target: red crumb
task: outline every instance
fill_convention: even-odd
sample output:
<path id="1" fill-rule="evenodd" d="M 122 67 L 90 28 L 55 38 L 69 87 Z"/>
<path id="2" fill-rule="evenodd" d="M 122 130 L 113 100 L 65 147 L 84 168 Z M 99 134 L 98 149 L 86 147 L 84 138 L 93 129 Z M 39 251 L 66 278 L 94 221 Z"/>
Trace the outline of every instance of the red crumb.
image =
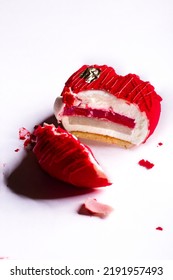
<path id="1" fill-rule="evenodd" d="M 19 129 L 19 139 L 24 140 L 28 137 L 30 136 L 30 132 L 25 128 L 23 127 Z"/>
<path id="2" fill-rule="evenodd" d="M 158 146 L 162 146 L 164 144 L 161 142 L 159 142 L 157 146 L 158 148 Z"/>
<path id="3" fill-rule="evenodd" d="M 19 152 L 19 148 L 18 148 L 13 151 L 18 152 Z"/>
<path id="4" fill-rule="evenodd" d="M 96 199 L 92 198 L 88 198 L 85 202 L 81 207 L 78 212 L 79 214 L 88 215 L 92 215 L 97 216 L 101 218 L 104 218 L 108 216 L 113 210 L 114 209 L 110 206 L 99 202 L 98 203 Z"/>
<path id="5" fill-rule="evenodd" d="M 29 149 L 30 150 L 31 148 L 31 151 L 34 146 L 35 144 L 36 139 L 35 141 L 35 136 L 32 134 L 30 134 L 29 138 L 24 141 L 24 147 L 25 149 Z"/>
<path id="6" fill-rule="evenodd" d="M 157 227 L 156 230 L 162 231 L 164 229 L 161 227 Z"/>
<path id="7" fill-rule="evenodd" d="M 35 141 L 36 137 L 25 128 L 23 127 L 19 129 L 19 138 L 20 140 L 24 140 L 24 144 L 23 144 L 25 149 L 32 148 L 35 143 Z M 16 149 L 15 151 L 17 152 L 18 150 Z"/>
<path id="8" fill-rule="evenodd" d="M 141 159 L 138 163 L 139 165 L 144 167 L 148 169 L 154 168 L 152 167 L 155 165 L 147 160 L 142 159 L 142 161 Z"/>

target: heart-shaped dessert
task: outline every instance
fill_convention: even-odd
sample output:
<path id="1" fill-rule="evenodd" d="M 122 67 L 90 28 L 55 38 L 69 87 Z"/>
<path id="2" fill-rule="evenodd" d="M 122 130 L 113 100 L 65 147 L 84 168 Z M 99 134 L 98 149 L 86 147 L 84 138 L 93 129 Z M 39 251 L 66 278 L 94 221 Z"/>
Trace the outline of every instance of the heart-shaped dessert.
<path id="1" fill-rule="evenodd" d="M 48 174 L 57 179 L 69 183 L 78 187 L 95 188 L 106 186 L 111 184 L 101 167 L 95 159 L 90 149 L 85 145 L 81 143 L 76 137 L 59 127 L 57 128 L 53 125 L 44 124 L 44 126 L 39 126 L 35 129 L 33 134 L 36 136 L 36 142 L 33 150 L 38 160 L 40 165 Z"/>
<path id="2" fill-rule="evenodd" d="M 149 136 L 153 133 L 157 125 L 160 116 L 161 108 L 160 103 L 162 99 L 155 91 L 153 86 L 148 82 L 144 82 L 136 74 L 129 74 L 125 76 L 118 75 L 113 68 L 105 65 L 101 66 L 95 65 L 84 65 L 70 77 L 67 81 L 60 97 L 56 99 L 54 107 L 57 120 L 62 123 L 63 127 L 68 131 L 79 137 L 87 138 L 117 144 L 125 147 L 129 147 L 140 144 L 146 141 Z"/>

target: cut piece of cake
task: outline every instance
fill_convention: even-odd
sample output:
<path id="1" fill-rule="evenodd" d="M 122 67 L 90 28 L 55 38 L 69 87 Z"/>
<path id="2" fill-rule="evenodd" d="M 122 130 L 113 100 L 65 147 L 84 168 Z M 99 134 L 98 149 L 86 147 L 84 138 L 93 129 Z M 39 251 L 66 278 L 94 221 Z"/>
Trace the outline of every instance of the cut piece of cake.
<path id="1" fill-rule="evenodd" d="M 111 185 L 111 183 L 107 177 L 103 170 L 94 157 L 90 149 L 85 145 L 81 143 L 76 137 L 59 127 L 57 128 L 53 125 L 44 124 L 44 126 L 38 126 L 33 133 L 36 137 L 36 143 L 33 150 L 38 160 L 40 165 L 48 174 L 57 179 L 61 180 L 78 187 L 95 188 Z"/>
<path id="2" fill-rule="evenodd" d="M 68 131 L 79 137 L 87 138 L 111 143 L 115 143 L 122 146 L 128 147 L 141 144 L 153 133 L 157 125 L 160 116 L 161 108 L 160 103 L 162 99 L 155 91 L 153 86 L 148 82 L 144 82 L 136 74 L 129 74 L 125 76 L 118 75 L 113 68 L 105 65 L 100 66 L 96 65 L 84 65 L 70 77 L 67 81 L 60 97 L 57 97 L 54 106 L 55 115 L 58 121 L 62 123 L 63 127 Z"/>

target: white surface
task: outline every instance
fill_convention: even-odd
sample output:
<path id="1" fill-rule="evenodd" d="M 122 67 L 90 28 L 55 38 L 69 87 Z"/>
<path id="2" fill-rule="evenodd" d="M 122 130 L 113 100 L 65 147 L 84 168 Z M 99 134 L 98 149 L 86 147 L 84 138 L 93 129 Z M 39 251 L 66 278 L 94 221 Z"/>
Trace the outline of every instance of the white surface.
<path id="1" fill-rule="evenodd" d="M 173 85 L 172 72 L 173 58 L 172 54 L 173 44 L 172 28 L 173 24 L 173 5 L 171 0 L 147 0 L 143 1 L 131 0 L 62 1 L 54 0 L 8 1 L 0 0 L 0 122 L 1 126 L 0 149 L 0 255 L 16 259 L 108 259 L 173 259 L 173 187 L 172 164 L 173 138 Z M 67 78 L 82 65 L 95 63 L 112 65 L 117 72 L 123 75 L 130 72 L 138 74 L 143 80 L 149 80 L 155 87 L 157 92 L 163 97 L 162 108 L 162 116 L 156 131 L 146 144 L 131 150 L 123 150 L 116 147 L 88 143 L 100 163 L 110 175 L 114 182 L 113 186 L 87 194 L 75 194 L 69 197 L 53 185 L 51 180 L 39 170 L 32 159 L 24 165 L 23 159 L 26 155 L 22 147 L 23 143 L 18 139 L 18 129 L 23 126 L 31 130 L 34 125 L 52 115 L 54 100 L 61 91 Z M 107 203 L 115 208 L 114 212 L 105 220 L 94 217 L 84 216 L 77 214 L 77 210 L 88 196 L 97 198 L 99 202 Z M 156 164 L 150 171 L 138 166 L 138 161 L 143 158 Z M 13 192 L 11 188 L 20 189 L 21 192 L 29 193 L 30 188 L 35 189 L 35 199 Z M 11 172 L 13 176 L 10 189 L 7 185 L 7 178 Z M 156 231 L 157 226 L 163 227 L 163 231 Z M 163 146 L 157 147 L 158 142 L 163 142 Z M 17 148 L 21 148 L 18 153 L 13 151 Z"/>

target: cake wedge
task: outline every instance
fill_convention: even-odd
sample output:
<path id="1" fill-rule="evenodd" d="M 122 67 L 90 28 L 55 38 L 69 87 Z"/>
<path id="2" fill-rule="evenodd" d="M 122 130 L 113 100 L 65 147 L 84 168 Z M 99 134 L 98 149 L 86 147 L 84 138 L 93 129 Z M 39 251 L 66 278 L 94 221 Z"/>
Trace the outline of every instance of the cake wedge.
<path id="1" fill-rule="evenodd" d="M 33 134 L 36 138 L 35 147 L 34 145 L 33 151 L 42 169 L 46 172 L 51 176 L 57 179 L 68 183 L 77 187 L 92 188 L 96 188 L 111 185 L 110 181 L 101 167 L 95 158 L 89 147 L 83 144 L 74 136 L 63 129 L 59 127 L 56 128 L 53 124 L 49 125 L 45 123 L 43 126 L 39 126 L 35 129 Z"/>

